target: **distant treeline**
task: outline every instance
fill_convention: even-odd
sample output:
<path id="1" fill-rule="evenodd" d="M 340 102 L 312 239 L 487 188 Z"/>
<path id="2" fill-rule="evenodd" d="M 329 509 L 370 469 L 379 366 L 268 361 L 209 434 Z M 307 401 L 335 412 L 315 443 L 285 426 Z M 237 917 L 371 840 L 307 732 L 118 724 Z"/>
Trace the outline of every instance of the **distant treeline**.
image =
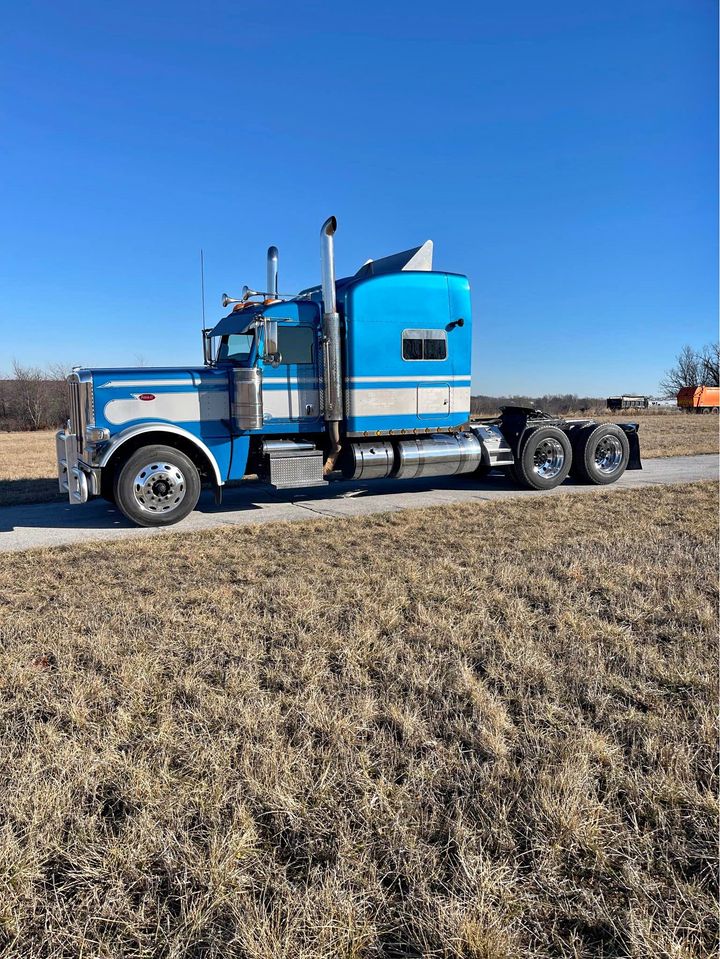
<path id="1" fill-rule="evenodd" d="M 479 395 L 471 397 L 471 415 L 494 415 L 498 414 L 502 406 L 520 406 L 536 408 L 552 414 L 567 414 L 577 412 L 587 412 L 604 409 L 606 405 L 606 398 L 579 396 L 575 394 L 553 394 L 536 397 L 515 395 L 511 396 L 501 396 Z"/>
<path id="2" fill-rule="evenodd" d="M 59 367 L 45 370 L 13 364 L 12 378 L 0 379 L 0 431 L 17 431 L 51 429 L 56 429 L 66 421 L 69 415 L 68 404 L 68 390 L 65 378 L 67 371 Z"/>

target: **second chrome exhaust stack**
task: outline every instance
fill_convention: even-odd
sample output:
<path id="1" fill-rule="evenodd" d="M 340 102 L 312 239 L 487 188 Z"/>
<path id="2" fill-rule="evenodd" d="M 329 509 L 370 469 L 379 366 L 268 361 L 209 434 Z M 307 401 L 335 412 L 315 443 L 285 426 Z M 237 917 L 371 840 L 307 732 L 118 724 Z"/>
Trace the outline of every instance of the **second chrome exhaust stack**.
<path id="1" fill-rule="evenodd" d="M 325 399 L 324 419 L 329 422 L 339 422 L 343 417 L 342 401 L 342 380 L 340 330 L 340 319 L 337 311 L 335 281 L 334 252 L 334 236 L 337 226 L 337 222 L 334 216 L 327 219 L 323 225 L 321 236 L 322 292 L 324 305 L 323 324 Z"/>
<path id="2" fill-rule="evenodd" d="M 276 246 L 269 246 L 267 253 L 267 274 L 266 291 L 268 295 L 276 298 L 278 293 L 278 250 Z"/>
<path id="3" fill-rule="evenodd" d="M 343 401 L 340 326 L 340 319 L 337 311 L 335 281 L 334 248 L 334 237 L 337 227 L 336 217 L 331 216 L 324 223 L 321 230 L 321 257 L 323 312 L 323 339 L 324 419 L 328 424 L 331 443 L 331 451 L 324 468 L 325 474 L 333 470 L 341 449 L 340 442 L 339 424 L 343 417 Z"/>

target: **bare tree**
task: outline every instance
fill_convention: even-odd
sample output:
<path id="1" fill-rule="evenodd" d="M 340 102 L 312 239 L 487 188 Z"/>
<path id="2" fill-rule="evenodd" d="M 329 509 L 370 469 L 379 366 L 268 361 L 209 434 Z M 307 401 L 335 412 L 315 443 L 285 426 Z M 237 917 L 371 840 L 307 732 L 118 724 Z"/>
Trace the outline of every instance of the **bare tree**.
<path id="1" fill-rule="evenodd" d="M 67 378 L 71 371 L 71 367 L 67 363 L 56 362 L 48 365 L 46 373 L 47 402 L 46 404 L 47 426 L 54 428 L 67 420 L 70 414 L 69 407 L 69 394 L 67 386 Z"/>
<path id="2" fill-rule="evenodd" d="M 64 382 L 67 378 L 71 371 L 71 367 L 68 364 L 60 362 L 55 362 L 48 365 L 45 376 L 48 380 Z"/>
<path id="3" fill-rule="evenodd" d="M 46 422 L 46 377 L 43 371 L 36 367 L 24 367 L 14 358 L 12 365 L 12 370 L 17 386 L 20 418 L 26 429 L 39 430 Z"/>
<path id="4" fill-rule="evenodd" d="M 705 346 L 701 354 L 702 374 L 702 381 L 703 385 L 720 387 L 720 343 L 716 342 Z"/>
<path id="5" fill-rule="evenodd" d="M 686 344 L 681 351 L 677 358 L 675 366 L 667 370 L 659 385 L 659 389 L 663 396 L 675 396 L 682 388 L 698 386 L 702 378 L 702 359 L 700 354 L 690 346 Z"/>

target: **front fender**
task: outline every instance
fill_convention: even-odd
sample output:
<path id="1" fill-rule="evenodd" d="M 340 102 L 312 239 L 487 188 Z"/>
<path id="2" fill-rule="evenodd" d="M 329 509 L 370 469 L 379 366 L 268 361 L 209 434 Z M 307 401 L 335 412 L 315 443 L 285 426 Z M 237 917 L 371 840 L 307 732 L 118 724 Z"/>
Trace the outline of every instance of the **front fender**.
<path id="1" fill-rule="evenodd" d="M 205 443 L 189 431 L 170 423 L 158 421 L 159 422 L 146 422 L 132 426 L 114 435 L 103 450 L 98 463 L 100 468 L 105 467 L 118 449 L 130 440 L 142 434 L 156 432 L 168 433 L 181 436 L 190 441 L 203 453 L 213 471 L 216 484 L 221 487 L 224 483 L 219 466 L 214 455 Z"/>

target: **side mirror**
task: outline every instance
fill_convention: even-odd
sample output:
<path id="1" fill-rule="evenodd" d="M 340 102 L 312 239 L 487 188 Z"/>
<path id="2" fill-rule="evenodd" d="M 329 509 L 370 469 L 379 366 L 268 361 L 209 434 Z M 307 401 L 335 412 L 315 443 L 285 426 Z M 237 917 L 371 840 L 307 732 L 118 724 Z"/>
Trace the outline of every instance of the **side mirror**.
<path id="1" fill-rule="evenodd" d="M 202 329 L 203 343 L 203 351 L 204 365 L 209 366 L 213 365 L 212 346 L 211 329 Z"/>

